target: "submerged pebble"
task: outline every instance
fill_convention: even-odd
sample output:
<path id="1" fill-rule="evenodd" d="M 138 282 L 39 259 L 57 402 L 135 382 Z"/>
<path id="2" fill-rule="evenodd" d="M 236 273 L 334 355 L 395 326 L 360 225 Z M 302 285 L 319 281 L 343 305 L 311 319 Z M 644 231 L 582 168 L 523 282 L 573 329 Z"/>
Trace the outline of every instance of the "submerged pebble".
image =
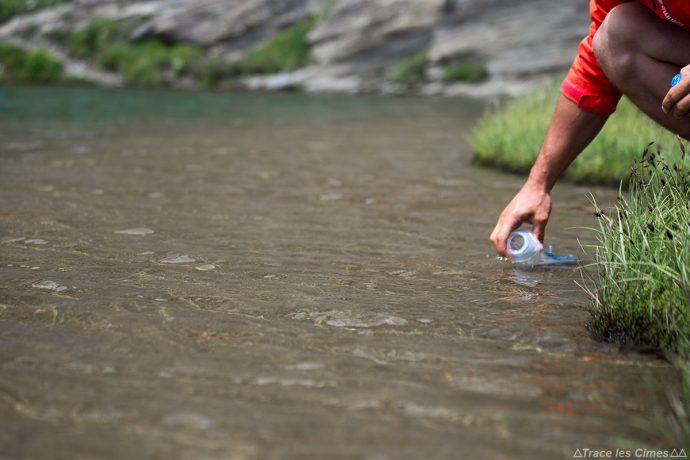
<path id="1" fill-rule="evenodd" d="M 51 280 L 46 280 L 38 283 L 33 284 L 32 287 L 39 289 L 49 290 L 53 291 L 60 292 L 64 291 L 68 289 L 66 286 L 62 286 L 55 282 Z"/>
<path id="2" fill-rule="evenodd" d="M 122 230 L 118 230 L 113 233 L 117 234 L 130 235 L 135 235 L 137 236 L 153 234 L 154 230 L 147 228 L 141 227 L 137 227 L 135 228 L 126 229 Z"/>
<path id="3" fill-rule="evenodd" d="M 186 255 L 178 255 L 174 256 L 171 256 L 164 258 L 160 260 L 160 263 L 167 264 L 177 264 L 194 263 L 196 260 Z"/>

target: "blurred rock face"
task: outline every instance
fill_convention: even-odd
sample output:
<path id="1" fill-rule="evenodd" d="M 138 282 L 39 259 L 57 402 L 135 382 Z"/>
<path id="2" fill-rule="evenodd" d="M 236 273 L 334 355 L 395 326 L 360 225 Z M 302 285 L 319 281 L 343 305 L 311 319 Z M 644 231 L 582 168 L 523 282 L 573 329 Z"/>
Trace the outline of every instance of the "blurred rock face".
<path id="1" fill-rule="evenodd" d="M 159 13 L 136 32 L 136 38 L 144 36 L 156 36 L 172 42 L 188 42 L 206 47 L 218 44 L 232 45 L 234 41 L 252 44 L 267 38 L 281 30 L 314 14 L 322 2 L 307 0 L 214 0 L 174 1 L 170 0 L 162 4 Z"/>
<path id="2" fill-rule="evenodd" d="M 328 14 L 309 35 L 309 40 L 313 48 L 313 54 L 319 63 L 328 64 L 361 58 L 385 58 L 397 57 L 426 46 L 430 40 L 434 26 L 443 18 L 439 0 L 338 0 Z"/>
<path id="3" fill-rule="evenodd" d="M 588 0 L 523 0 L 485 0 L 480 2 L 465 0 L 239 0 L 78 0 L 66 6 L 21 17 L 0 26 L 0 39 L 23 37 L 39 41 L 54 28 L 77 29 L 94 17 L 123 18 L 136 16 L 149 18 L 132 33 L 132 39 L 157 38 L 169 43 L 190 43 L 203 47 L 211 54 L 232 60 L 239 59 L 250 49 L 269 40 L 284 29 L 315 15 L 320 19 L 307 37 L 313 64 L 289 76 L 251 78 L 254 87 L 279 89 L 282 85 L 307 89 L 361 91 L 386 86 L 386 69 L 412 54 L 422 51 L 426 53 L 423 92 L 435 92 L 428 85 L 443 85 L 445 69 L 465 59 L 480 62 L 488 70 L 489 78 L 475 88 L 480 93 L 508 92 L 543 76 L 565 71 L 575 55 L 578 42 L 586 35 L 588 22 Z"/>

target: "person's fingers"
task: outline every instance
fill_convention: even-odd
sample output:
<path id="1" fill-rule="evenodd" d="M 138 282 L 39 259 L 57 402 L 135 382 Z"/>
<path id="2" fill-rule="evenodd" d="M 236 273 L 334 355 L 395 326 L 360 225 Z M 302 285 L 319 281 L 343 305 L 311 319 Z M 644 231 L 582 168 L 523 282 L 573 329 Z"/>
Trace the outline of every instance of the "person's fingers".
<path id="1" fill-rule="evenodd" d="M 548 215 L 536 215 L 532 220 L 533 227 L 532 232 L 538 239 L 542 244 L 544 243 L 545 231 L 546 226 L 548 222 Z"/>
<path id="2" fill-rule="evenodd" d="M 687 96 L 690 91 L 690 69 L 686 67 L 681 70 L 681 81 L 669 89 L 662 102 L 662 111 L 675 115 L 675 109 L 677 104 Z"/>
<path id="3" fill-rule="evenodd" d="M 690 95 L 686 95 L 685 97 L 676 102 L 672 109 L 671 114 L 676 117 L 683 117 L 687 116 L 690 109 Z"/>
<path id="4" fill-rule="evenodd" d="M 508 257 L 507 248 L 506 243 L 510 233 L 521 225 L 521 219 L 509 212 L 502 215 L 492 233 L 491 238 L 492 243 L 497 253 L 501 256 Z"/>
<path id="5" fill-rule="evenodd" d="M 662 111 L 665 113 L 671 113 L 675 105 L 679 99 L 679 94 L 676 87 L 672 87 L 667 93 L 662 102 Z"/>

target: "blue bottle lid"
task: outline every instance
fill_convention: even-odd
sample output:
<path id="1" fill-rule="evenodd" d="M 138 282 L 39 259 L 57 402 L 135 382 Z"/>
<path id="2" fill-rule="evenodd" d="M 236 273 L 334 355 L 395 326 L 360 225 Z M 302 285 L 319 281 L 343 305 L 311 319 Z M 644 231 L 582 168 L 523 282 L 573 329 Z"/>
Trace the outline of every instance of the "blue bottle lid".
<path id="1" fill-rule="evenodd" d="M 681 74 L 679 73 L 672 78 L 671 83 L 671 87 L 673 87 L 678 84 L 681 80 Z"/>

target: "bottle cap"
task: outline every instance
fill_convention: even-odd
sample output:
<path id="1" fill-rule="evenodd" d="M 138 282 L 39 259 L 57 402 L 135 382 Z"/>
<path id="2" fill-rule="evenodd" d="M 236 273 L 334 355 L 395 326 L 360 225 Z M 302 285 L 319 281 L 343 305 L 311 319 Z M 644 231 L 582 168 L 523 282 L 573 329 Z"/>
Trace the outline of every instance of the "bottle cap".
<path id="1" fill-rule="evenodd" d="M 673 87 L 678 84 L 681 80 L 681 74 L 679 73 L 672 78 L 671 83 L 671 87 Z"/>

